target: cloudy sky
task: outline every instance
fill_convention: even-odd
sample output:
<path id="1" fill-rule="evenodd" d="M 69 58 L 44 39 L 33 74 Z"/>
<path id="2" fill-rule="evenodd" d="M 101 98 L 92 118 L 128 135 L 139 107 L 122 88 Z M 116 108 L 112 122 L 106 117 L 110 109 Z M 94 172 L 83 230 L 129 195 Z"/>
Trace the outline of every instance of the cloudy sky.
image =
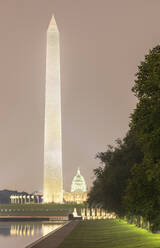
<path id="1" fill-rule="evenodd" d="M 8 188 L 29 191 L 42 190 L 43 180 L 43 153 L 44 131 L 44 106 L 46 39 L 46 31 L 52 14 L 54 14 L 60 31 L 61 39 L 61 66 L 63 145 L 63 166 L 64 188 L 69 191 L 72 178 L 79 166 L 81 171 L 90 186 L 93 176 L 92 170 L 98 165 L 94 158 L 97 151 L 104 151 L 108 144 L 114 144 L 114 139 L 123 138 L 128 129 L 129 117 L 137 102 L 131 91 L 138 65 L 143 59 L 148 50 L 158 44 L 160 39 L 159 25 L 160 21 L 160 0 L 154 0 L 44 0 L 0 0 L 0 170 L 0 189 Z"/>

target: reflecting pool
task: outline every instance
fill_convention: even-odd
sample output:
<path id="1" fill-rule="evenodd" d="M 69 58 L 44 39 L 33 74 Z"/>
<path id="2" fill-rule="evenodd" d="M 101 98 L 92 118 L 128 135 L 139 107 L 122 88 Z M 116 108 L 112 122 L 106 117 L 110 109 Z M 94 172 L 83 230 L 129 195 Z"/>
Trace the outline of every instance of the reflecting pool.
<path id="1" fill-rule="evenodd" d="M 42 221 L 40 222 L 0 222 L 0 247 L 5 248 L 23 248 L 42 237 L 51 232 L 55 230 L 64 224 L 63 222 L 47 221 Z"/>

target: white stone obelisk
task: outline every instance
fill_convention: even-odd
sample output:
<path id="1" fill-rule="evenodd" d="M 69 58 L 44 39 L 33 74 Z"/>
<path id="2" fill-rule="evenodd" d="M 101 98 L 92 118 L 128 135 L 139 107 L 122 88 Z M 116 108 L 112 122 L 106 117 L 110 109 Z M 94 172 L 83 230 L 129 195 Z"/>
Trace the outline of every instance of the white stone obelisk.
<path id="1" fill-rule="evenodd" d="M 62 171 L 62 151 L 61 128 L 61 98 L 60 75 L 60 56 L 59 37 L 59 33 L 57 25 L 53 15 L 47 31 L 47 47 L 46 70 L 46 82 L 45 105 L 45 134 L 44 157 L 44 180 L 43 201 L 46 203 L 54 202 L 57 203 L 62 203 L 63 201 Z"/>

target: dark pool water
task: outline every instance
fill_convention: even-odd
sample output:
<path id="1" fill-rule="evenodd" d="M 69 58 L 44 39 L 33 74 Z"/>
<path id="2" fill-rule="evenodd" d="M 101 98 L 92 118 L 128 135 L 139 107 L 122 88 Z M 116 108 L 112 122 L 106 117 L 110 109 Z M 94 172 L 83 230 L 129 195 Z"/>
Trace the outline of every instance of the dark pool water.
<path id="1" fill-rule="evenodd" d="M 55 230 L 64 224 L 65 223 L 59 222 L 61 223 L 55 222 L 46 221 L 44 222 L 0 222 L 0 248 L 23 248 L 42 237 Z"/>

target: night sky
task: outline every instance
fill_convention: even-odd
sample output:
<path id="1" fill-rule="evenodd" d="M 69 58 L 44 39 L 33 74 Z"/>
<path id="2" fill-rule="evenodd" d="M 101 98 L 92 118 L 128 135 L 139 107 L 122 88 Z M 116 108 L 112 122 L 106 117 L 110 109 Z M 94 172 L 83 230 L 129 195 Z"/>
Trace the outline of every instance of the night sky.
<path id="1" fill-rule="evenodd" d="M 29 191 L 42 190 L 43 180 L 43 154 L 44 132 L 44 113 L 46 45 L 46 32 L 52 14 L 54 13 L 61 36 L 61 68 L 62 102 L 63 166 L 64 188 L 69 191 L 72 178 L 79 166 L 89 186 L 93 178 L 93 168 L 98 167 L 98 162 L 94 158 L 98 151 L 104 151 L 108 144 L 114 144 L 114 139 L 123 138 L 128 129 L 129 117 L 136 104 L 136 99 L 131 91 L 138 65 L 148 51 L 159 43 L 160 37 L 159 27 L 160 23 L 160 0 L 154 0 L 59 0 L 0 0 L 0 166 L 1 170 L 0 177 L 0 189 L 15 189 Z"/>

